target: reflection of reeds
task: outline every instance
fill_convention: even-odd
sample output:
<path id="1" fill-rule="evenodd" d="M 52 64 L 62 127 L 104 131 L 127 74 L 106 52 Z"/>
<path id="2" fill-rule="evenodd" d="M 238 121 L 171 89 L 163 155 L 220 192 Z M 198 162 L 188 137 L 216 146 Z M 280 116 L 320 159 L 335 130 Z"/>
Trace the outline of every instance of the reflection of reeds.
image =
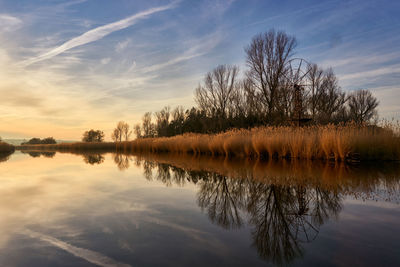
<path id="1" fill-rule="evenodd" d="M 187 134 L 170 137 L 150 138 L 143 138 L 125 142 L 115 143 L 81 143 L 46 145 L 20 146 L 19 149 L 50 149 L 72 151 L 83 151 L 100 150 L 126 152 L 167 152 L 185 154 L 221 156 L 233 157 L 270 158 L 318 159 L 339 161 L 378 160 L 400 160 L 400 138 L 391 127 L 382 128 L 350 125 L 340 126 L 329 125 L 327 126 L 313 126 L 300 128 L 292 127 L 261 127 L 248 130 L 242 129 L 237 129 L 217 134 Z"/>
<path id="2" fill-rule="evenodd" d="M 265 184 L 284 186 L 293 186 L 318 187 L 325 190 L 330 190 L 345 195 L 360 196 L 374 193 L 373 195 L 378 198 L 393 198 L 398 199 L 398 193 L 400 189 L 400 165 L 396 162 L 382 162 L 378 164 L 372 164 L 350 165 L 338 162 L 333 163 L 318 161 L 314 162 L 310 161 L 290 160 L 271 160 L 265 161 L 257 159 L 249 159 L 245 160 L 233 158 L 200 156 L 196 155 L 191 156 L 183 155 L 173 155 L 149 153 L 136 154 L 137 160 L 142 163 L 145 170 L 145 165 L 155 167 L 161 164 L 172 166 L 171 170 L 178 168 L 185 170 L 188 174 L 195 173 L 215 173 L 222 176 L 237 179 L 247 179 Z M 174 182 L 180 186 L 185 181 L 190 181 L 194 178 L 184 176 L 183 178 Z M 174 178 L 175 175 L 168 175 Z M 152 172 L 148 169 L 148 173 Z"/>

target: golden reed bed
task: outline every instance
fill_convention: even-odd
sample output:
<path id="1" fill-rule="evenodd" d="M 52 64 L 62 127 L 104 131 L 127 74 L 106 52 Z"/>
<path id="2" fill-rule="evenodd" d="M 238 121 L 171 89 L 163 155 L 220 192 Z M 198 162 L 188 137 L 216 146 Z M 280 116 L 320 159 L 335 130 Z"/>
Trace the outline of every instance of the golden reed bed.
<path id="1" fill-rule="evenodd" d="M 144 138 L 117 143 L 106 142 L 100 143 L 79 143 L 48 145 L 20 146 L 19 149 L 28 149 L 32 148 L 41 149 L 68 150 L 82 151 L 89 150 L 101 150 L 129 152 L 151 152 L 155 153 L 164 152 L 186 154 L 238 157 L 265 158 L 285 158 L 308 159 L 318 159 L 339 161 L 368 160 L 400 160 L 400 138 L 397 130 L 392 127 L 383 127 L 385 128 L 366 126 L 360 127 L 352 125 L 340 126 L 327 125 L 329 126 L 291 127 L 262 127 L 250 129 L 231 130 L 223 133 L 215 134 L 186 134 L 172 137 Z"/>

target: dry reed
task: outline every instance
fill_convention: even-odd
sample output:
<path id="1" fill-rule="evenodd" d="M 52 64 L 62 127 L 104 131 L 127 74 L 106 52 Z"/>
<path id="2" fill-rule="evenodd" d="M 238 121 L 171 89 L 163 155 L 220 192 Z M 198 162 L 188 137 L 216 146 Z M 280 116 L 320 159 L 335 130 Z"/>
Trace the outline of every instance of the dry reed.
<path id="1" fill-rule="evenodd" d="M 48 145 L 20 146 L 19 149 L 27 149 L 31 148 L 43 149 L 82 151 L 101 150 L 127 152 L 146 152 L 159 153 L 166 152 L 184 154 L 204 155 L 234 157 L 316 159 L 339 161 L 382 160 L 400 160 L 400 138 L 397 129 L 387 125 L 383 127 L 369 126 L 343 125 L 339 126 L 329 125 L 325 126 L 293 127 L 261 127 L 248 130 L 244 129 L 237 129 L 217 134 L 187 134 L 170 137 L 150 138 L 142 138 L 131 141 L 116 143 L 77 143 Z"/>

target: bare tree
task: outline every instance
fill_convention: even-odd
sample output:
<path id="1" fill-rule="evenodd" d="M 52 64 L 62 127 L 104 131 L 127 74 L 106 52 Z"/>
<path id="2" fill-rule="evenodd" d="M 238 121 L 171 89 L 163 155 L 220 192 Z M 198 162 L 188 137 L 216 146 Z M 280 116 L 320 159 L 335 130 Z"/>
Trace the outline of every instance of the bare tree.
<path id="1" fill-rule="evenodd" d="M 321 93 L 324 77 L 324 72 L 322 68 L 321 68 L 316 64 L 309 64 L 308 67 L 307 78 L 310 84 L 310 93 L 308 101 L 309 106 L 309 110 L 311 114 L 312 119 L 315 121 L 316 117 L 319 99 L 320 95 L 321 97 Z"/>
<path id="2" fill-rule="evenodd" d="M 273 113 L 277 111 L 278 104 L 277 100 L 282 79 L 285 79 L 286 66 L 293 55 L 296 45 L 296 41 L 295 37 L 287 35 L 285 32 L 276 32 L 273 29 L 265 33 L 257 35 L 253 38 L 249 46 L 244 49 L 247 55 L 247 64 L 249 68 L 247 75 L 253 83 L 260 94 L 261 100 L 267 111 L 267 115 L 270 119 Z"/>
<path id="3" fill-rule="evenodd" d="M 230 111 L 231 107 L 230 105 L 235 94 L 235 90 L 237 85 L 237 77 L 240 69 L 236 66 L 226 65 L 219 65 L 212 71 L 207 73 L 204 79 L 204 85 L 200 85 L 196 90 L 195 95 L 195 100 L 201 110 L 206 111 L 208 114 L 221 116 L 222 118 L 226 118 Z"/>
<path id="4" fill-rule="evenodd" d="M 152 122 L 152 113 L 150 112 L 146 112 L 143 117 L 142 119 L 142 123 L 143 137 L 154 137 L 154 125 Z"/>
<path id="5" fill-rule="evenodd" d="M 358 123 L 362 123 L 370 121 L 377 113 L 376 109 L 379 103 L 375 97 L 374 97 L 369 90 L 359 90 L 350 94 L 348 99 L 349 113 L 350 119 L 351 119 Z"/>
<path id="6" fill-rule="evenodd" d="M 129 130 L 129 126 L 126 122 L 122 121 L 119 121 L 117 125 L 112 134 L 112 139 L 116 142 L 121 142 L 123 138 L 126 141 L 130 140 L 129 139 L 130 134 L 131 136 L 131 131 Z"/>
<path id="7" fill-rule="evenodd" d="M 170 123 L 173 133 L 174 134 L 182 134 L 183 132 L 183 126 L 185 119 L 185 115 L 184 108 L 181 106 L 177 106 L 172 112 L 172 120 Z"/>
<path id="8" fill-rule="evenodd" d="M 345 94 L 341 89 L 338 84 L 338 80 L 332 69 L 328 69 L 324 74 L 323 80 L 320 89 L 317 94 L 317 98 L 318 100 L 316 108 L 316 112 L 318 112 L 318 122 L 322 123 L 326 123 L 331 122 L 335 114 L 339 111 L 343 109 L 346 102 L 346 98 Z"/>
<path id="9" fill-rule="evenodd" d="M 157 135 L 160 136 L 167 136 L 168 134 L 168 128 L 170 116 L 170 108 L 171 107 L 167 106 L 162 109 L 162 110 L 155 113 L 156 121 L 156 127 Z"/>
<path id="10" fill-rule="evenodd" d="M 112 133 L 111 136 L 112 140 L 115 142 L 120 142 L 122 138 L 121 131 L 119 129 L 115 128 Z"/>
<path id="11" fill-rule="evenodd" d="M 136 138 L 140 138 L 142 137 L 142 133 L 140 124 L 139 123 L 135 125 L 134 128 L 134 132 L 136 136 Z"/>
<path id="12" fill-rule="evenodd" d="M 245 78 L 241 83 L 242 88 L 244 96 L 244 98 L 245 112 L 247 117 L 252 116 L 260 116 L 260 114 L 264 113 L 263 106 L 261 102 L 259 101 L 260 97 L 260 91 L 259 93 L 251 80 L 247 78 Z"/>
<path id="13" fill-rule="evenodd" d="M 120 127 L 122 130 L 122 138 L 124 138 L 126 142 L 127 141 L 129 140 L 130 136 L 132 133 L 132 131 L 130 131 L 130 128 L 128 123 L 122 121 L 118 123 L 121 124 Z"/>

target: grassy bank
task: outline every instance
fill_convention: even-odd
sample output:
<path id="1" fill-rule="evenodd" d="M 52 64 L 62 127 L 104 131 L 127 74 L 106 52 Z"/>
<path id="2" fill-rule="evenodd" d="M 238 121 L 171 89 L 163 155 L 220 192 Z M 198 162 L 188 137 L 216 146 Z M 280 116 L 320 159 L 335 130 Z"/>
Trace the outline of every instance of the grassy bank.
<path id="1" fill-rule="evenodd" d="M 183 154 L 238 157 L 265 158 L 285 158 L 308 159 L 317 159 L 339 161 L 380 160 L 400 160 L 400 139 L 394 127 L 359 127 L 351 125 L 345 126 L 316 126 L 299 128 L 295 127 L 261 127 L 248 130 L 233 130 L 218 134 L 186 134 L 172 137 L 152 138 L 143 138 L 125 142 L 115 143 L 76 143 L 49 145 L 22 146 L 18 149 L 46 149 L 62 151 L 90 151 L 97 150 L 131 152 L 143 152 L 160 153 L 165 152 Z"/>

